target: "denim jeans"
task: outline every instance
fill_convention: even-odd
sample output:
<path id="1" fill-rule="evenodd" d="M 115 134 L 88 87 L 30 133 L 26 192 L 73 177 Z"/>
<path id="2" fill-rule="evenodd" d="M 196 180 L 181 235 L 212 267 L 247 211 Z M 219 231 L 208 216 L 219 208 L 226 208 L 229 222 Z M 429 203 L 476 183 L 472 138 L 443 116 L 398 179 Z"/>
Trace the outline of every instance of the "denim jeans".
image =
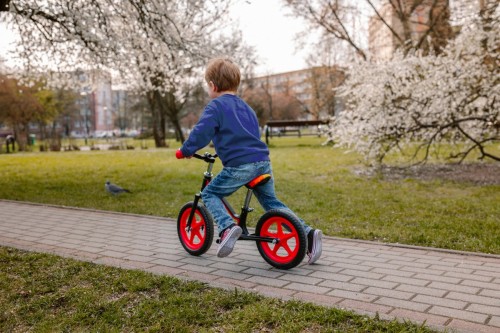
<path id="1" fill-rule="evenodd" d="M 235 222 L 226 210 L 221 198 L 229 196 L 256 177 L 262 174 L 272 174 L 271 162 L 267 161 L 246 164 L 236 167 L 224 167 L 220 173 L 215 177 L 201 193 L 203 202 L 212 215 L 218 226 L 219 233 Z M 273 209 L 281 209 L 289 211 L 293 213 L 286 205 L 277 199 L 275 192 L 274 179 L 272 178 L 265 184 L 254 188 L 254 194 L 265 211 Z M 300 222 L 303 225 L 306 235 L 312 228 L 299 218 Z"/>

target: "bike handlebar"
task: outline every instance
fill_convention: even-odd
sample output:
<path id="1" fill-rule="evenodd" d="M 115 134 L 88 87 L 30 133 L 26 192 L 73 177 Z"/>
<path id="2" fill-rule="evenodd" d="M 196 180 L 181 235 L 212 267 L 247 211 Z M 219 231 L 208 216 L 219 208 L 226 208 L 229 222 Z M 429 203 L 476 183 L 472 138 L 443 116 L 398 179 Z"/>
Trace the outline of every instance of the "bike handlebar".
<path id="1" fill-rule="evenodd" d="M 204 161 L 208 163 L 214 163 L 216 159 L 219 156 L 216 154 L 211 154 L 207 152 L 206 153 L 202 155 L 198 154 L 197 153 L 193 154 L 193 157 Z"/>

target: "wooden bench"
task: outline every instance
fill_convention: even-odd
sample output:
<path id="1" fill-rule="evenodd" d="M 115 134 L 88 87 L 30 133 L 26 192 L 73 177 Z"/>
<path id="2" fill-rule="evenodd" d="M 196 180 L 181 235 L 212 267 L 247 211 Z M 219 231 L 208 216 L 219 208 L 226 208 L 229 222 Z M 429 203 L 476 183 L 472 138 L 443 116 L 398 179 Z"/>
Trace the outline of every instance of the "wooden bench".
<path id="1" fill-rule="evenodd" d="M 320 133 L 316 134 L 303 134 L 301 131 L 301 127 L 312 126 L 327 125 L 329 121 L 327 120 L 274 120 L 266 122 L 266 128 L 265 132 L 266 144 L 269 144 L 269 138 L 272 138 L 274 136 L 290 136 L 289 132 L 290 133 L 295 133 L 299 138 L 303 135 L 320 135 Z M 273 132 L 273 128 L 278 128 L 279 130 L 276 135 Z"/>

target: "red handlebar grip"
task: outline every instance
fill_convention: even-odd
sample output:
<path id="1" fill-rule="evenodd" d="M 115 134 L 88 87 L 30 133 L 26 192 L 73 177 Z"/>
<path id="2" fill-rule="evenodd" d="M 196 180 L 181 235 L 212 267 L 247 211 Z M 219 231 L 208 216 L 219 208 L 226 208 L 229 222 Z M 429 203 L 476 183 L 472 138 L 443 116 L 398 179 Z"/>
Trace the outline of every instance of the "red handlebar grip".
<path id="1" fill-rule="evenodd" d="M 176 154 L 175 154 L 177 159 L 181 159 L 185 158 L 185 157 L 180 149 L 179 148 L 176 152 Z"/>

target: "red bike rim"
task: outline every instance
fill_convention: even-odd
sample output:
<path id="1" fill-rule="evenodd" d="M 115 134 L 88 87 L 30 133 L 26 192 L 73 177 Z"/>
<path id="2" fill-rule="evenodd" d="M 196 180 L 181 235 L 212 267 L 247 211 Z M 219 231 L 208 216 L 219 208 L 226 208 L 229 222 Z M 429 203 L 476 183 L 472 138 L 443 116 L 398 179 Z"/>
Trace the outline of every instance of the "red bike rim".
<path id="1" fill-rule="evenodd" d="M 206 222 L 205 220 L 198 210 L 196 210 L 192 221 L 190 231 L 187 230 L 187 224 L 191 210 L 192 209 L 186 209 L 183 213 L 181 218 L 180 229 L 180 233 L 182 240 L 183 244 L 193 251 L 199 250 L 203 245 L 205 241 L 206 235 Z"/>
<path id="2" fill-rule="evenodd" d="M 260 231 L 260 236 L 276 238 L 279 240 L 276 244 L 265 242 L 261 242 L 262 249 L 268 258 L 280 264 L 285 264 L 293 260 L 299 252 L 299 235 L 293 224 L 284 218 L 276 216 L 269 219 L 264 222 Z M 284 228 L 285 224 L 288 228 Z"/>

